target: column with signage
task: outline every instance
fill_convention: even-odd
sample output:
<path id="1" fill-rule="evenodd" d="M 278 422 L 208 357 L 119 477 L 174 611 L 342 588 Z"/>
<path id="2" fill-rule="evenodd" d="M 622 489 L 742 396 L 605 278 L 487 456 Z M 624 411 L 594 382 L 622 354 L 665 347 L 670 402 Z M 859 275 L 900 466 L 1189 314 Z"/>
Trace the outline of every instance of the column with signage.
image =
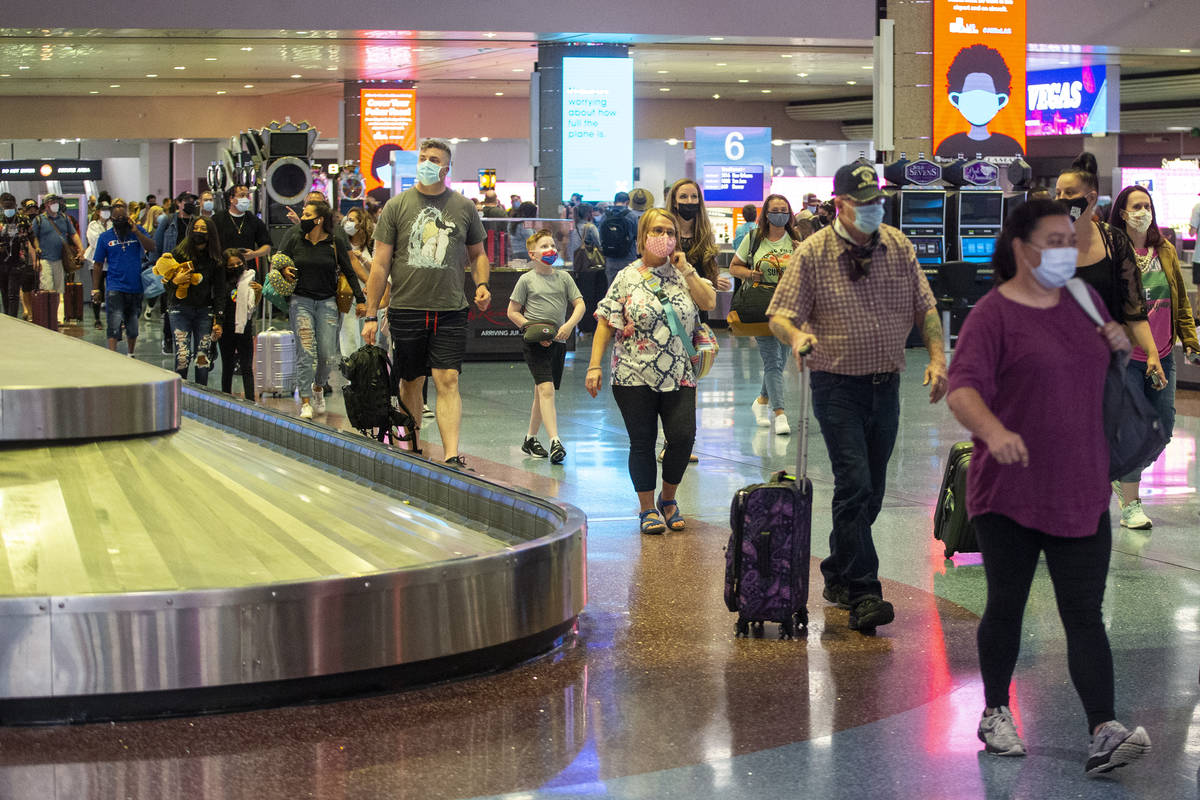
<path id="1" fill-rule="evenodd" d="M 634 113 L 632 62 L 626 45 L 541 43 L 538 47 L 538 59 L 533 86 L 538 94 L 530 100 L 536 106 L 531 133 L 538 145 L 535 164 L 536 202 L 542 216 L 552 215 L 564 198 L 575 192 L 583 194 L 586 201 L 611 201 L 614 193 L 632 189 Z"/>

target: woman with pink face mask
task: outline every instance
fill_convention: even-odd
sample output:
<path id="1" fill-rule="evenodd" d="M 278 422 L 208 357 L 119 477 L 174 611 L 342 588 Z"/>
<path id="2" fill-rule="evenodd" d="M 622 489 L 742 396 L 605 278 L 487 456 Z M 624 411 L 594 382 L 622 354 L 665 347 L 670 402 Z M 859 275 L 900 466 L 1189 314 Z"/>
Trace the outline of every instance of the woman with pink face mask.
<path id="1" fill-rule="evenodd" d="M 595 312 L 597 325 L 584 386 L 594 398 L 603 385 L 603 362 L 608 343 L 612 340 L 611 379 L 615 399 L 621 411 L 630 439 L 628 467 L 640 507 L 640 531 L 646 535 L 682 530 L 686 525 L 674 495 L 685 472 L 695 436 L 696 377 L 682 340 L 690 339 L 699 322 L 699 311 L 714 308 L 717 294 L 712 284 L 700 276 L 678 246 L 678 225 L 674 216 L 662 208 L 645 211 L 638 223 L 637 249 L 641 257 L 619 272 Z M 657 473 L 655 450 L 660 418 L 667 445 L 662 462 L 662 488 L 656 500 Z"/>

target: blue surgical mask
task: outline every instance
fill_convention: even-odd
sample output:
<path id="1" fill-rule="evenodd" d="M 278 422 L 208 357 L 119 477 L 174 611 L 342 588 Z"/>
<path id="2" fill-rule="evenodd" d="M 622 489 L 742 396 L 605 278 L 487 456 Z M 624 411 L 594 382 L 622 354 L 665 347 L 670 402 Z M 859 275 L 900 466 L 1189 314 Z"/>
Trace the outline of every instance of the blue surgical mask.
<path id="1" fill-rule="evenodd" d="M 1078 256 L 1078 248 L 1071 247 L 1041 248 L 1041 263 L 1031 271 L 1033 276 L 1043 287 L 1049 289 L 1061 288 L 1075 275 Z"/>
<path id="2" fill-rule="evenodd" d="M 784 227 L 790 219 L 790 214 L 786 212 L 773 212 L 767 214 L 768 222 L 772 225 L 779 227 Z"/>
<path id="3" fill-rule="evenodd" d="M 251 201 L 249 197 L 237 198 L 236 207 L 239 211 L 244 213 L 249 211 L 251 208 Z"/>
<path id="4" fill-rule="evenodd" d="M 435 185 L 441 182 L 441 166 L 431 161 L 424 161 L 417 164 L 416 176 L 419 182 L 424 185 Z"/>
<path id="5" fill-rule="evenodd" d="M 855 220 L 851 225 L 863 234 L 872 235 L 879 227 L 883 221 L 884 211 L 882 204 L 874 204 L 855 207 Z"/>
<path id="6" fill-rule="evenodd" d="M 1003 107 L 1007 104 L 1008 96 L 983 90 L 970 90 L 972 91 L 950 93 L 949 97 L 952 104 L 956 106 L 965 119 L 974 126 L 982 126 L 990 122 Z"/>
<path id="7" fill-rule="evenodd" d="M 16 213 L 16 208 L 7 208 L 3 210 L 6 218 L 11 218 L 15 217 Z"/>
<path id="8" fill-rule="evenodd" d="M 214 208 L 214 202 L 211 200 L 204 200 L 202 207 L 205 212 L 212 212 Z"/>

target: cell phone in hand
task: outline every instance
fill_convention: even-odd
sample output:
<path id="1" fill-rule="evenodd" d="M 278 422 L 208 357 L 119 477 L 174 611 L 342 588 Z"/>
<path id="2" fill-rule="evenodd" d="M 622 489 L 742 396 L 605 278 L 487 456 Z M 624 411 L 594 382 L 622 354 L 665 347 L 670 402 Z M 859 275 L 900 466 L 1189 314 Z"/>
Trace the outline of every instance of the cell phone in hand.
<path id="1" fill-rule="evenodd" d="M 1149 375 L 1153 388 L 1157 389 L 1161 389 L 1165 385 L 1158 372 L 1153 372 Z"/>

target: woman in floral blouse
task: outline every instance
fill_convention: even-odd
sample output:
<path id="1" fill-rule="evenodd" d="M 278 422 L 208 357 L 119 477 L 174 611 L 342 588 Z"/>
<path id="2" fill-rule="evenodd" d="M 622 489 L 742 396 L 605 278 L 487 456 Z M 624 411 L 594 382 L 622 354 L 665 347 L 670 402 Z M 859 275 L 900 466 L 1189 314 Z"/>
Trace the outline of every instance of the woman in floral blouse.
<path id="1" fill-rule="evenodd" d="M 619 272 L 596 311 L 597 324 L 585 385 L 594 398 L 602 387 L 604 353 L 611 339 L 614 343 L 611 370 L 614 397 L 621 411 L 630 440 L 628 464 L 630 476 L 640 503 L 639 526 L 643 534 L 661 534 L 668 528 L 681 531 L 686 525 L 674 496 L 686 469 L 695 436 L 695 374 L 681 337 L 691 338 L 698 323 L 700 310 L 711 310 L 717 301 L 713 284 L 701 277 L 677 245 L 677 224 L 673 215 L 657 207 L 644 213 L 639 221 L 637 242 L 640 258 Z M 662 460 L 662 489 L 656 501 L 654 494 L 657 480 L 655 449 L 659 418 L 668 444 Z"/>

